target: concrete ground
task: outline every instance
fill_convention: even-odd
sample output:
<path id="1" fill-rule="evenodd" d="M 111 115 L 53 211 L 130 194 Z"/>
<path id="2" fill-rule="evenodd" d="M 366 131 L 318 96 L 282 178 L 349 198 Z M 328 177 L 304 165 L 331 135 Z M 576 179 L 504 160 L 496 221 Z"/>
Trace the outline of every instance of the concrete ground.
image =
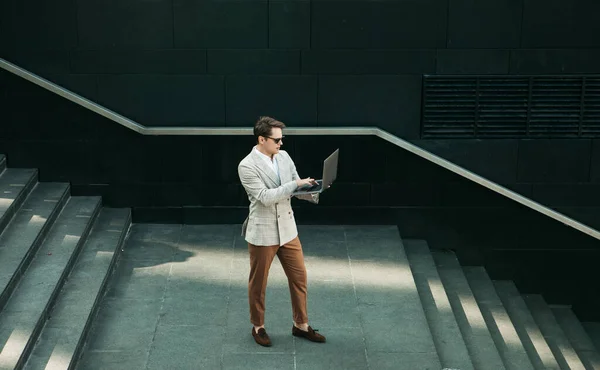
<path id="1" fill-rule="evenodd" d="M 277 259 L 272 266 L 267 292 L 266 328 L 273 342 L 270 348 L 258 346 L 252 338 L 248 312 L 247 285 L 249 268 L 247 244 L 239 234 L 240 225 L 162 225 L 134 224 L 132 230 L 88 338 L 88 343 L 79 364 L 78 369 L 282 369 L 441 369 L 419 302 L 415 302 L 416 293 L 405 256 L 395 227 L 315 226 L 298 227 L 308 273 L 308 308 L 310 325 L 328 338 L 324 345 L 291 336 L 292 316 L 287 280 Z"/>

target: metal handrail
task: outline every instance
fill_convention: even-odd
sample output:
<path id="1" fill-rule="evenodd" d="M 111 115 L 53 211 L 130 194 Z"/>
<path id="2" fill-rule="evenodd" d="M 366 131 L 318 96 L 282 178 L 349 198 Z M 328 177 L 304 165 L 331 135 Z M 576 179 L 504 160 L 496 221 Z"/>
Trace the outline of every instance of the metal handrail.
<path id="1" fill-rule="evenodd" d="M 421 148 L 386 131 L 376 127 L 322 127 L 318 128 L 286 128 L 286 134 L 293 135 L 353 135 L 366 136 L 371 135 L 376 136 L 440 166 L 523 205 L 573 228 L 594 238 L 600 240 L 600 232 L 582 223 L 555 211 L 472 172 Z M 67 99 L 79 105 L 143 135 L 252 135 L 252 128 L 236 127 L 147 127 L 125 117 L 57 85 L 45 79 L 0 58 L 0 67 L 8 71 Z"/>

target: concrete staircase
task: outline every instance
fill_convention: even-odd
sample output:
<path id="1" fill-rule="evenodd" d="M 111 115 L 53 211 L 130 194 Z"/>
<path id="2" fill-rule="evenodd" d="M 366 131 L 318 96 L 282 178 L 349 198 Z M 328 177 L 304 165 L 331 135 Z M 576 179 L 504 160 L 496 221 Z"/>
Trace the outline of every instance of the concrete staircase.
<path id="1" fill-rule="evenodd" d="M 600 369 L 597 344 L 600 339 L 600 323 L 579 323 L 568 306 L 549 306 L 539 295 L 521 295 L 511 281 L 492 281 L 484 268 L 461 266 L 453 252 L 430 249 L 424 240 L 403 240 L 394 226 L 299 226 L 309 278 L 309 318 L 328 338 L 327 345 L 315 345 L 290 337 L 288 281 L 276 258 L 271 270 L 267 292 L 267 327 L 275 345 L 268 349 L 256 346 L 250 336 L 246 292 L 248 272 L 247 245 L 239 235 L 239 225 L 139 225 L 134 226 L 124 248 L 123 264 L 118 267 L 110 291 L 91 332 L 96 339 L 84 353 L 78 369 L 186 369 L 190 368 L 251 369 L 260 364 L 266 368 L 289 369 L 389 369 L 397 370 L 486 369 L 494 370 L 563 369 Z"/>
<path id="2" fill-rule="evenodd" d="M 280 344 L 270 358 L 262 347 L 259 352 L 247 336 L 236 334 L 249 328 L 245 295 L 248 268 L 246 243 L 239 237 L 238 225 L 197 226 L 179 225 L 135 225 L 126 242 L 131 222 L 130 210 L 103 208 L 99 197 L 71 197 L 68 183 L 38 183 L 36 169 L 6 169 L 6 158 L 0 154 L 0 370 L 25 369 L 32 370 L 150 368 L 256 368 L 247 355 L 260 353 L 260 361 L 274 368 L 292 368 L 395 369 L 530 370 L 549 369 L 600 370 L 600 323 L 580 323 L 568 306 L 549 306 L 540 295 L 521 295 L 511 281 L 492 281 L 483 267 L 461 266 L 453 252 L 429 249 L 426 240 L 402 240 L 396 227 L 382 226 L 299 227 L 309 274 L 309 295 L 316 317 L 327 330 L 328 344 L 314 348 L 282 332 L 272 335 Z M 286 276 L 275 267 L 269 284 L 281 284 L 268 294 L 283 317 L 289 309 Z M 147 342 L 140 348 L 125 338 L 141 338 Z M 123 265 L 115 265 L 122 248 L 125 252 Z M 214 335 L 205 351 L 205 334 Z M 198 328 L 198 317 L 211 325 Z M 88 338 L 95 339 L 86 358 Z M 279 320 L 281 327 L 290 328 L 289 321 Z M 212 299 L 203 300 L 199 292 L 204 292 Z M 107 311 L 96 318 L 96 313 L 103 308 Z M 126 344 L 130 352 L 120 350 Z"/>
<path id="3" fill-rule="evenodd" d="M 6 158 L 0 154 L 0 369 L 68 369 L 73 368 L 79 355 L 111 271 L 131 224 L 130 210 L 102 208 L 100 197 L 71 197 L 69 183 L 39 183 L 37 170 L 6 168 Z"/>
<path id="4" fill-rule="evenodd" d="M 505 369 L 509 370 L 544 369 L 573 369 L 600 370 L 599 352 L 590 335 L 598 339 L 599 329 L 596 323 L 587 323 L 588 331 L 579 322 L 569 307 L 548 305 L 540 295 L 521 295 L 512 281 L 492 281 L 483 267 L 461 266 L 453 252 L 437 250 L 431 252 L 424 240 L 406 240 L 404 244 L 415 276 L 423 275 L 422 283 L 417 285 L 430 326 L 443 368 L 454 369 Z"/>

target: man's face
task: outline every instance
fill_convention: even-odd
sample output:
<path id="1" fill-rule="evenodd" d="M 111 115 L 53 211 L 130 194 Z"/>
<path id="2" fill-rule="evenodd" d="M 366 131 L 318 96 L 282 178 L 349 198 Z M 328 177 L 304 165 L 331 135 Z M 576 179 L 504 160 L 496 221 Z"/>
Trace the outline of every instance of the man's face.
<path id="1" fill-rule="evenodd" d="M 283 143 L 283 134 L 281 128 L 272 128 L 270 137 L 261 137 L 262 144 L 265 152 L 270 156 L 274 155 L 278 153 L 280 148 Z"/>

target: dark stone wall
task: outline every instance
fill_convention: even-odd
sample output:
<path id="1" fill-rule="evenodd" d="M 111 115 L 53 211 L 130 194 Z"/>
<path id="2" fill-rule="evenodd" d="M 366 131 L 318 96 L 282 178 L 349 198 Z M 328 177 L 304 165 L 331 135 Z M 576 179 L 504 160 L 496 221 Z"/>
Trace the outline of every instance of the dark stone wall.
<path id="1" fill-rule="evenodd" d="M 0 7 L 0 56 L 77 92 L 145 125 L 241 126 L 251 124 L 258 115 L 269 114 L 296 126 L 375 125 L 407 139 L 417 139 L 419 135 L 422 74 L 587 74 L 600 72 L 600 26 L 594 16 L 600 12 L 600 3 L 594 0 L 507 0 L 489 1 L 457 0 L 361 1 L 333 0 L 253 0 L 249 1 L 159 0 L 153 2 L 90 0 L 58 0 L 54 2 L 5 0 Z"/>
<path id="2" fill-rule="evenodd" d="M 509 188 L 525 196 L 594 228 L 600 229 L 600 139 L 536 139 L 476 140 L 466 139 L 464 140 L 415 140 L 413 143 L 439 156 L 449 160 L 473 172 Z"/>
<path id="3" fill-rule="evenodd" d="M 600 5 L 596 0 L 504 0 L 489 2 L 466 0 L 374 1 L 280 0 L 223 1 L 197 0 L 159 0 L 151 2 L 58 0 L 54 2 L 6 0 L 0 4 L 0 56 L 147 126 L 250 126 L 263 113 L 280 118 L 290 126 L 378 126 L 510 188 L 598 228 L 598 185 L 600 181 L 600 143 L 596 140 L 419 140 L 423 74 L 501 74 L 520 75 L 600 73 L 600 24 L 596 20 Z M 598 241 L 479 186 L 375 137 L 288 137 L 284 147 L 293 155 L 301 175 L 318 176 L 322 159 L 338 146 L 341 150 L 340 178 L 318 206 L 295 201 L 295 210 L 301 223 L 397 223 L 403 237 L 426 238 L 433 248 L 455 248 L 463 264 L 484 264 L 494 278 L 514 279 L 523 292 L 542 292 L 551 303 L 571 303 L 582 319 L 597 319 L 600 306 L 596 268 L 599 255 Z M 70 181 L 73 194 L 101 194 L 106 206 L 133 208 L 135 222 L 238 223 L 245 218 L 248 202 L 236 176 L 236 164 L 253 146 L 252 137 L 143 137 L 0 70 L 0 152 L 6 153 L 9 167 L 39 167 L 41 181 Z"/>
<path id="4" fill-rule="evenodd" d="M 375 137 L 341 136 L 288 136 L 284 145 L 294 159 L 301 176 L 318 176 L 325 156 L 340 147 L 339 180 L 324 194 L 318 206 L 293 200 L 298 222 L 305 224 L 397 224 L 404 238 L 425 238 L 432 248 L 455 249 L 464 265 L 485 265 L 493 278 L 515 280 L 522 292 L 543 293 L 550 303 L 572 303 L 580 319 L 597 320 L 600 304 L 594 292 L 600 282 L 594 272 L 600 253 L 598 241 L 406 151 Z M 9 167 L 34 167 L 39 169 L 40 180 L 70 182 L 73 195 L 102 195 L 105 207 L 133 207 L 134 222 L 219 223 L 241 223 L 247 215 L 248 201 L 237 177 L 236 166 L 254 144 L 252 136 L 142 136 L 8 73 L 0 73 L 0 110 L 3 114 L 0 129 L 0 152 L 6 153 Z M 456 142 L 420 142 L 435 152 L 449 151 L 451 159 L 522 193 L 546 198 L 549 203 L 576 205 L 598 202 L 594 183 L 589 182 L 587 194 L 573 191 L 573 198 L 566 200 L 562 197 L 561 181 L 579 181 L 587 176 L 597 182 L 596 170 L 589 160 L 593 142 L 580 141 L 490 142 L 488 146 L 472 141 L 453 147 Z M 546 154 L 550 163 L 536 153 L 551 149 L 559 151 Z M 531 171 L 519 171 L 524 165 Z"/>

